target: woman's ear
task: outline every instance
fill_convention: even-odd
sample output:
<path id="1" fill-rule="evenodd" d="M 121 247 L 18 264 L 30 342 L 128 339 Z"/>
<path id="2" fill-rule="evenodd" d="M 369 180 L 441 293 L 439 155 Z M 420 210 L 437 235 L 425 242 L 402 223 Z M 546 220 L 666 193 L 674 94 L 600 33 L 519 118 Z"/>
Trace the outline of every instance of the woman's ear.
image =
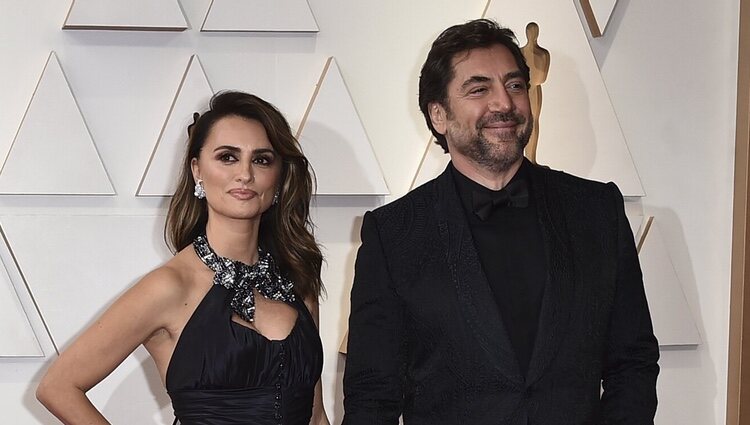
<path id="1" fill-rule="evenodd" d="M 194 182 L 196 182 L 201 179 L 200 178 L 200 171 L 197 158 L 192 158 L 191 163 L 191 170 L 193 177 Z"/>

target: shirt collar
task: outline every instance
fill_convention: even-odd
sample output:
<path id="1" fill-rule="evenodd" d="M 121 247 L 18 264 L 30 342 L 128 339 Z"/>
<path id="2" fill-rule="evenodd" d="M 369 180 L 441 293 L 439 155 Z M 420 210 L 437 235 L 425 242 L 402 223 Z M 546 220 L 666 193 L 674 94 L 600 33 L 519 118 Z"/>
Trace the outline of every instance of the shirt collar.
<path id="1" fill-rule="evenodd" d="M 456 169 L 451 160 L 449 163 L 449 168 L 460 199 L 463 207 L 467 214 L 472 212 L 472 191 L 481 191 L 489 193 L 497 192 L 478 183 L 466 176 Z M 513 177 L 509 180 L 508 184 L 514 181 L 523 179 L 530 183 L 529 174 L 530 163 L 524 158 L 520 166 Z M 530 192 L 532 186 L 529 184 Z"/>

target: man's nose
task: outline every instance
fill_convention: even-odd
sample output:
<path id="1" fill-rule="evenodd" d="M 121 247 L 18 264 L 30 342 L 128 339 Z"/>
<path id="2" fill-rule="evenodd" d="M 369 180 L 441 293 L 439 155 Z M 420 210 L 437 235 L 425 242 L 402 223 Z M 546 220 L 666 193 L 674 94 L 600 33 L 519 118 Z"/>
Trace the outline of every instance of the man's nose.
<path id="1" fill-rule="evenodd" d="M 507 92 L 504 87 L 497 90 L 494 90 L 491 97 L 490 97 L 488 106 L 491 112 L 507 112 L 512 110 L 514 106 L 511 96 Z"/>

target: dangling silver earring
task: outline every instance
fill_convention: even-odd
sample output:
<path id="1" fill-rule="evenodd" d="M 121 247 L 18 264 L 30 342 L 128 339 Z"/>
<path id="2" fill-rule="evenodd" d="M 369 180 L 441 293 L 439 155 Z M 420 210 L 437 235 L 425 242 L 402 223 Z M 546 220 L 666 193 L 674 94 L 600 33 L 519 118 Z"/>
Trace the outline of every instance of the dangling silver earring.
<path id="1" fill-rule="evenodd" d="M 272 202 L 272 205 L 277 205 L 279 201 L 280 196 L 280 192 L 278 189 L 274 194 Z"/>
<path id="2" fill-rule="evenodd" d="M 206 195 L 203 185 L 203 181 L 199 179 L 199 180 L 196 181 L 194 189 L 194 196 L 199 199 L 203 199 L 207 196 Z"/>

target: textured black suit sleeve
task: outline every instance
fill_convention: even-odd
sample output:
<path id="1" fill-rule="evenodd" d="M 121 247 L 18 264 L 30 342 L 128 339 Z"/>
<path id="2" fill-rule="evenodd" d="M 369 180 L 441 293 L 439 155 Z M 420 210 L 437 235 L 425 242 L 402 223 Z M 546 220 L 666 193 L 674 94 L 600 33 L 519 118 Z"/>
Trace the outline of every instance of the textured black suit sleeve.
<path id="1" fill-rule="evenodd" d="M 652 425 L 657 405 L 656 388 L 656 381 L 659 370 L 657 362 L 659 357 L 658 343 L 653 333 L 652 324 L 644 290 L 641 272 L 633 236 L 625 215 L 622 195 L 614 183 L 609 183 L 617 212 L 618 239 L 617 250 L 617 272 L 616 289 L 609 330 L 609 336 L 603 374 L 603 392 L 601 400 L 601 425 Z"/>
<path id="2" fill-rule="evenodd" d="M 368 212 L 364 217 L 361 233 L 362 244 L 357 255 L 354 282 L 351 294 L 351 311 L 349 319 L 349 334 L 344 382 L 344 401 L 345 413 L 343 425 L 377 424 L 397 424 L 402 409 L 404 372 L 404 337 L 403 308 L 395 293 L 387 266 L 375 216 Z"/>

